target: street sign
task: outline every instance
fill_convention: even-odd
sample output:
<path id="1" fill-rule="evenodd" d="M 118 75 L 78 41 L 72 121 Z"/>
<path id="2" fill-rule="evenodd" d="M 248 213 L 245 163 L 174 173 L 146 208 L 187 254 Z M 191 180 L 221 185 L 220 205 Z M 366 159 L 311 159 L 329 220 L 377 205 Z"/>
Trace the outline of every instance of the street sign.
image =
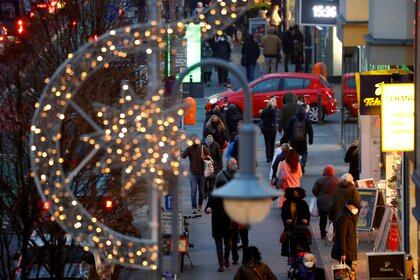
<path id="1" fill-rule="evenodd" d="M 173 199 L 172 195 L 165 195 L 164 198 L 164 207 L 165 211 L 171 211 L 172 209 L 172 199 Z"/>
<path id="2" fill-rule="evenodd" d="M 161 230 L 162 234 L 167 235 L 172 234 L 172 212 L 162 212 L 161 219 L 161 223 L 162 227 Z M 179 212 L 178 215 L 178 234 L 182 234 L 183 230 L 183 216 L 182 212 Z"/>

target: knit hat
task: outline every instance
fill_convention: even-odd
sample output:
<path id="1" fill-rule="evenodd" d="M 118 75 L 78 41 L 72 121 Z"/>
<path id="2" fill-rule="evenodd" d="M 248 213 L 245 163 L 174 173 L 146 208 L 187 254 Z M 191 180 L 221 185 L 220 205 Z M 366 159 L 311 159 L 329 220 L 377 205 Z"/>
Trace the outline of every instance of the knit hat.
<path id="1" fill-rule="evenodd" d="M 345 173 L 345 174 L 341 176 L 340 181 L 341 182 L 348 182 L 352 184 L 354 184 L 354 180 L 353 176 L 349 173 Z"/>
<path id="2" fill-rule="evenodd" d="M 326 176 L 333 176 L 335 175 L 335 171 L 333 166 L 331 165 L 326 165 L 323 170 L 323 175 Z"/>

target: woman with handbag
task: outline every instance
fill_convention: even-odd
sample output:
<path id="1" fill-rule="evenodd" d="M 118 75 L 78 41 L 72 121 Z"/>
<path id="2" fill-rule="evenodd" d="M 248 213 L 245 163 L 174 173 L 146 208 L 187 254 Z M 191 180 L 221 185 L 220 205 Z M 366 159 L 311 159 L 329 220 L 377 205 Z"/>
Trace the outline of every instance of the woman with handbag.
<path id="1" fill-rule="evenodd" d="M 277 179 L 277 186 L 280 190 L 284 191 L 289 188 L 295 188 L 300 187 L 300 180 L 302 176 L 302 171 L 301 166 L 299 162 L 299 156 L 297 152 L 293 149 L 288 152 L 284 161 L 281 161 L 278 167 L 276 175 Z M 282 208 L 285 197 L 283 196 L 279 198 L 278 208 Z"/>
<path id="2" fill-rule="evenodd" d="M 260 55 L 260 49 L 254 38 L 254 34 L 249 34 L 251 35 L 248 35 L 243 45 L 241 53 L 242 53 L 241 64 L 243 66 L 246 68 L 246 76 L 249 82 L 253 81 L 254 80 L 254 76 L 255 70 L 257 63 L 257 61 Z"/>
<path id="3" fill-rule="evenodd" d="M 327 230 L 326 230 L 328 214 L 331 209 L 333 205 L 333 198 L 340 180 L 335 176 L 335 171 L 333 165 L 328 165 L 324 167 L 322 176 L 315 181 L 312 191 L 317 200 L 317 205 L 320 218 L 319 224 L 321 236 L 322 240 L 326 238 Z"/>
<path id="4" fill-rule="evenodd" d="M 213 174 L 210 175 L 205 177 L 204 194 L 204 199 L 207 199 L 212 191 L 214 186 L 215 180 L 216 175 L 223 169 L 223 159 L 222 161 L 223 152 L 220 146 L 217 142 L 215 142 L 212 134 L 208 134 L 205 139 L 204 143 L 210 153 L 210 156 L 213 162 L 213 166 L 214 170 Z"/>
<path id="5" fill-rule="evenodd" d="M 249 246 L 244 263 L 238 270 L 233 279 L 236 280 L 276 280 L 277 278 L 268 266 L 268 265 L 262 262 L 261 255 L 258 248 L 254 246 Z"/>

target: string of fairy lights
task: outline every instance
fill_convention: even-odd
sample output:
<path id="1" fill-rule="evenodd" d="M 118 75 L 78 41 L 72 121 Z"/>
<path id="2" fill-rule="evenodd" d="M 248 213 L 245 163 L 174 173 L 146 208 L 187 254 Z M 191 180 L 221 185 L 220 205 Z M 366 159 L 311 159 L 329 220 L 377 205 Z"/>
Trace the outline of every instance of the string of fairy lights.
<path id="1" fill-rule="evenodd" d="M 187 25 L 197 25 L 201 26 L 203 40 L 219 34 L 245 11 L 249 4 L 247 0 L 218 0 L 197 16 L 177 22 L 165 23 L 156 21 L 109 31 L 75 53 L 70 53 L 67 60 L 59 67 L 52 77 L 45 79 L 46 85 L 34 116 L 31 128 L 31 159 L 34 179 L 43 200 L 51 203 L 51 220 L 59 223 L 63 229 L 87 250 L 96 252 L 103 258 L 115 263 L 141 269 L 157 270 L 159 264 L 158 259 L 159 249 L 156 238 L 144 239 L 123 234 L 110 228 L 84 208 L 73 193 L 72 186 L 73 181 L 84 168 L 96 168 L 100 174 L 107 174 L 116 168 L 121 170 L 121 187 L 122 193 L 136 187 L 140 178 L 146 178 L 151 187 L 163 192 L 167 183 L 164 178 L 167 172 L 175 176 L 181 175 L 179 156 L 178 141 L 187 139 L 185 135 L 180 133 L 178 126 L 178 118 L 183 115 L 183 109 L 177 105 L 164 109 L 164 87 L 158 84 L 157 91 L 149 91 L 145 97 L 140 98 L 128 81 L 121 81 L 121 93 L 116 103 L 111 105 L 96 103 L 91 104 L 96 115 L 88 115 L 75 101 L 75 97 L 83 85 L 99 70 L 110 68 L 115 60 L 123 60 L 141 52 L 150 55 L 154 52 L 162 52 L 166 47 L 166 34 L 183 37 Z M 64 170 L 65 158 L 61 153 L 61 142 L 63 135 L 63 121 L 70 118 L 70 111 L 75 112 L 91 126 L 93 132 L 83 135 L 81 141 L 88 144 L 92 149 L 81 162 L 72 170 Z M 149 221 L 153 237 L 159 228 L 155 220 Z M 148 63 L 149 73 L 155 73 L 159 65 Z M 161 81 L 161 77 L 149 77 L 149 81 Z"/>

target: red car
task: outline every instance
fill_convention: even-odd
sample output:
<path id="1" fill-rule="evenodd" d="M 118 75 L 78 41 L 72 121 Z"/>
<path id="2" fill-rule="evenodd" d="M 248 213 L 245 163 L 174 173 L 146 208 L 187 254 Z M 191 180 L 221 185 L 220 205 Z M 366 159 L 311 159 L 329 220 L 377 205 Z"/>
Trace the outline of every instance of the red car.
<path id="1" fill-rule="evenodd" d="M 337 108 L 337 102 L 334 96 L 333 90 L 329 83 L 321 76 L 305 73 L 277 73 L 265 75 L 249 84 L 251 90 L 253 101 L 253 110 L 252 114 L 254 118 L 259 118 L 261 110 L 265 108 L 268 100 L 276 96 L 278 108 L 282 109 L 284 93 L 293 92 L 298 96 L 304 95 L 307 103 L 310 105 L 309 117 L 312 122 L 318 122 L 318 96 L 321 95 L 322 105 L 322 120 L 326 115 L 330 115 L 336 112 Z M 210 110 L 213 104 L 217 104 L 221 106 L 228 103 L 237 105 L 243 113 L 244 107 L 244 94 L 242 90 L 238 89 L 236 90 L 231 90 L 210 96 L 206 105 L 206 111 Z"/>
<path id="2" fill-rule="evenodd" d="M 358 114 L 357 103 L 358 103 L 356 86 L 355 75 L 354 73 L 350 73 L 342 76 L 342 99 L 343 121 L 346 122 L 350 121 L 352 119 L 357 118 Z"/>

